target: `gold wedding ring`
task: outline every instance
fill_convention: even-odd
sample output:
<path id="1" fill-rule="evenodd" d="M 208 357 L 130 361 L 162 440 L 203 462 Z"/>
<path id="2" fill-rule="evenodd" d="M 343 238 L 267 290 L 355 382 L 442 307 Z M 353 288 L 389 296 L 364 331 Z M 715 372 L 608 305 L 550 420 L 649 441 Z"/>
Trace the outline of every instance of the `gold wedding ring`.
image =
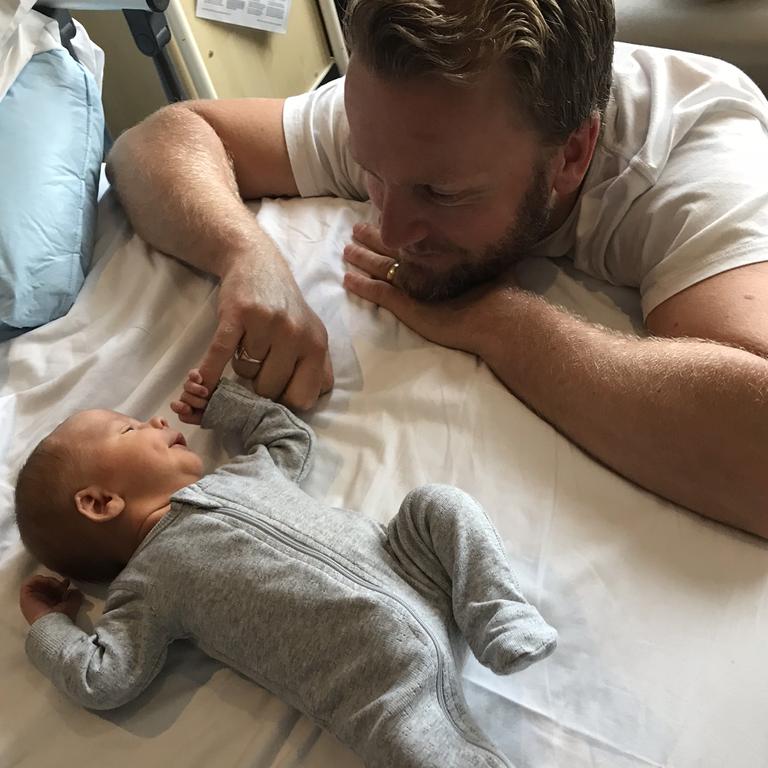
<path id="1" fill-rule="evenodd" d="M 392 284 L 396 273 L 400 265 L 399 261 L 394 261 L 388 270 L 385 278 L 388 283 Z"/>
<path id="2" fill-rule="evenodd" d="M 234 355 L 236 360 L 245 362 L 257 365 L 261 365 L 263 361 L 252 357 L 248 354 L 243 345 L 242 340 L 238 345 Z"/>

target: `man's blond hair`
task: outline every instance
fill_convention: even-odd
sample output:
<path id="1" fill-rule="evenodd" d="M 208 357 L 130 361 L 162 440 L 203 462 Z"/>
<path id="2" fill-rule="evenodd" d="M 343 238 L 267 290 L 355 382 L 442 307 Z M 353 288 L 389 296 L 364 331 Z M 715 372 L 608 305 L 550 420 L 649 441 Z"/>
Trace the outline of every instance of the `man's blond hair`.
<path id="1" fill-rule="evenodd" d="M 509 73 L 514 106 L 547 144 L 560 144 L 594 114 L 604 115 L 611 87 L 615 17 L 613 0 L 350 0 L 345 20 L 345 30 L 350 51 L 376 74 L 394 80 L 434 74 L 456 83 L 471 82 L 474 77 L 501 63 Z"/>

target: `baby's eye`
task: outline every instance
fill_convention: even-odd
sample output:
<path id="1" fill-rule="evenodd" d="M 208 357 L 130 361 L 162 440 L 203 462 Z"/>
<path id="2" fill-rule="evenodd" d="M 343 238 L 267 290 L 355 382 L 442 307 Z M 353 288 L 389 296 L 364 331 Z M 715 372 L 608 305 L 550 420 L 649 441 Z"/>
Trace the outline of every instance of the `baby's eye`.
<path id="1" fill-rule="evenodd" d="M 126 433 L 130 431 L 134 431 L 135 428 L 134 427 L 129 425 L 130 426 L 125 427 L 125 428 L 122 433 Z"/>

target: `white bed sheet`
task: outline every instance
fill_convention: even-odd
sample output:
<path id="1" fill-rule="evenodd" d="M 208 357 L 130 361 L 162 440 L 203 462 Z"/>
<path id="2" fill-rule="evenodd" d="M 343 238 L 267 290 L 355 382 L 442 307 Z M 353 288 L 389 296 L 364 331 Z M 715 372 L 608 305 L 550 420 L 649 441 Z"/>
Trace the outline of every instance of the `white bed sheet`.
<path id="1" fill-rule="evenodd" d="M 341 286 L 343 267 L 340 253 L 353 221 L 370 214 L 365 205 L 319 200 L 266 202 L 258 214 L 293 263 L 300 284 L 329 329 L 336 377 L 335 389 L 308 418 L 318 433 L 320 450 L 306 490 L 314 495 L 385 522 L 411 487 L 431 480 L 457 484 L 483 502 L 500 531 L 528 596 L 561 633 L 555 656 L 514 677 L 498 678 L 471 660 L 465 672 L 467 697 L 486 728 L 519 768 L 641 768 L 761 768 L 768 764 L 765 640 L 768 634 L 768 549 L 762 542 L 701 519 L 638 489 L 591 460 L 513 398 L 475 357 L 426 343 L 387 313 L 346 295 Z M 215 283 L 150 249 L 131 234 L 110 194 L 101 202 L 96 265 L 68 316 L 0 346 L 0 765 L 23 768 L 59 765 L 164 768 L 171 766 L 354 768 L 361 762 L 334 739 L 267 692 L 182 644 L 172 650 L 166 670 L 139 700 L 114 713 L 89 713 L 63 699 L 24 657 L 25 624 L 17 608 L 18 583 L 37 566 L 20 547 L 12 516 L 12 482 L 21 460 L 36 441 L 73 410 L 100 405 L 146 417 L 158 412 L 175 421 L 168 406 L 187 370 L 199 361 L 215 328 Z M 624 330 L 638 326 L 637 298 L 630 291 L 605 290 L 558 264 L 537 261 L 521 266 L 522 283 L 595 320 Z M 211 434 L 184 428 L 211 467 L 224 455 Z M 91 592 L 87 621 L 97 617 L 100 592 Z"/>

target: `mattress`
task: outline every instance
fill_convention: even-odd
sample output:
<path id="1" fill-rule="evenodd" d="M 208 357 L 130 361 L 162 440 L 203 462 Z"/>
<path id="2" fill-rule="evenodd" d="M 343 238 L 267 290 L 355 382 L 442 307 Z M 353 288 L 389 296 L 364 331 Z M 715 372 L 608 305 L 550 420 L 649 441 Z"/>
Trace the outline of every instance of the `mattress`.
<path id="1" fill-rule="evenodd" d="M 512 396 L 478 358 L 428 343 L 387 313 L 343 292 L 341 251 L 354 221 L 371 216 L 368 205 L 320 199 L 263 202 L 257 214 L 287 257 L 309 302 L 328 327 L 336 379 L 334 391 L 305 416 L 318 434 L 319 451 L 305 488 L 309 494 L 383 522 L 393 515 L 408 489 L 426 482 L 454 483 L 478 498 L 496 524 L 527 596 L 560 632 L 559 647 L 552 657 L 514 676 L 499 678 L 470 659 L 464 672 L 467 700 L 483 726 L 518 768 L 642 768 L 757 768 L 768 765 L 765 639 L 768 635 L 768 551 L 764 542 L 703 519 L 643 491 L 592 460 Z M 19 544 L 12 513 L 13 478 L 30 447 L 74 410 L 104 406 L 145 418 L 157 413 L 178 424 L 169 406 L 187 371 L 201 359 L 216 326 L 216 282 L 152 250 L 133 234 L 109 192 L 101 201 L 94 266 L 75 305 L 66 316 L 0 347 L 0 766 L 165 767 L 169 765 L 270 768 L 352 768 L 362 764 L 345 746 L 272 695 L 183 642 L 172 646 L 166 669 L 140 698 L 119 710 L 103 713 L 86 712 L 64 698 L 27 661 L 23 651 L 26 626 L 16 604 L 20 581 L 40 568 Z M 519 266 L 521 284 L 590 319 L 627 332 L 641 328 L 637 294 L 591 282 L 564 262 L 530 261 Z M 210 469 L 226 455 L 212 433 L 181 427 Z M 86 585 L 87 601 L 80 620 L 87 629 L 97 619 L 104 589 Z"/>

